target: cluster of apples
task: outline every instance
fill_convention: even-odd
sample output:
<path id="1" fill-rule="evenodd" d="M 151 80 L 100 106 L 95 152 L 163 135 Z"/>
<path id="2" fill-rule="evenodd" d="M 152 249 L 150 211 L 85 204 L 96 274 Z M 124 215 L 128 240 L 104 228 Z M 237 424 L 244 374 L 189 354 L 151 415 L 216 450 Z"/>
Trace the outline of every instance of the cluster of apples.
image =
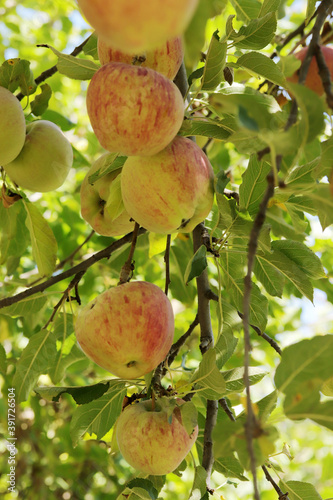
<path id="1" fill-rule="evenodd" d="M 181 35 L 197 4 L 197 0 L 188 0 L 181 2 L 181 8 L 173 2 L 152 1 L 142 2 L 125 1 L 91 2 L 79 0 L 79 5 L 88 20 L 98 33 L 98 52 L 102 66 L 91 79 L 87 94 L 87 110 L 93 130 L 100 143 L 108 152 L 129 156 L 122 169 L 115 170 L 89 185 L 88 178 L 107 163 L 108 155 L 101 156 L 87 174 L 81 189 L 81 215 L 100 234 L 107 236 L 119 236 L 133 229 L 133 220 L 150 231 L 165 234 L 176 232 L 189 232 L 209 214 L 213 201 L 213 171 L 207 158 L 194 142 L 177 135 L 184 119 L 184 103 L 181 93 L 172 80 L 176 75 L 183 59 L 183 52 Z M 114 184 L 119 184 L 123 203 L 121 211 L 114 211 L 114 205 L 109 198 L 115 191 Z"/>
<path id="2" fill-rule="evenodd" d="M 4 167 L 7 175 L 21 188 L 42 192 L 51 191 L 61 186 L 65 180 L 73 163 L 73 154 L 71 144 L 56 125 L 46 120 L 37 120 L 26 125 L 24 113 L 19 101 L 8 89 L 0 86 L 0 109 L 1 113 L 0 136 L 0 165 Z"/>
<path id="3" fill-rule="evenodd" d="M 93 0 L 78 0 L 79 7 L 98 35 L 98 49 L 101 67 L 92 78 L 87 91 L 87 110 L 93 130 L 101 145 L 108 151 L 93 164 L 81 186 L 81 215 L 101 235 L 118 236 L 133 230 L 134 220 L 149 231 L 165 234 L 190 231 L 209 214 L 213 201 L 213 170 L 207 158 L 194 142 L 177 135 L 184 117 L 184 104 L 182 95 L 172 80 L 178 72 L 183 56 L 181 36 L 197 5 L 198 0 Z M 123 284 L 105 291 L 79 311 L 75 326 L 78 343 L 89 358 L 116 376 L 126 379 L 139 378 L 155 369 L 166 357 L 173 342 L 174 330 L 174 317 L 171 303 L 163 291 L 152 283 L 137 281 Z M 188 430 L 183 424 L 181 414 L 182 400 L 162 397 L 155 401 L 147 400 L 126 407 L 116 422 L 116 435 L 119 448 L 126 461 L 137 469 L 148 474 L 163 475 L 173 471 L 187 455 L 198 435 L 198 425 Z M 111 152 L 127 157 L 123 167 L 112 171 L 91 184 L 89 180 L 94 173 L 108 165 Z M 121 209 L 112 197 L 121 192 Z"/>

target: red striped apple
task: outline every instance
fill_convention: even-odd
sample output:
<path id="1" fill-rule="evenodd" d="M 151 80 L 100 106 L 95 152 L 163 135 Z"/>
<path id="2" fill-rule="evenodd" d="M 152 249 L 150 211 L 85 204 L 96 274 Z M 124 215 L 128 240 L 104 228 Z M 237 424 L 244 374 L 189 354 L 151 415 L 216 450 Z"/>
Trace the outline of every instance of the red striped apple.
<path id="1" fill-rule="evenodd" d="M 165 475 L 175 470 L 186 457 L 196 440 L 198 433 L 198 426 L 194 425 L 189 434 L 182 422 L 180 407 L 185 401 L 178 399 L 173 411 L 171 406 L 174 401 L 169 402 L 169 398 L 159 398 L 153 407 L 152 400 L 142 401 L 126 407 L 119 417 L 116 424 L 116 437 L 119 449 L 126 461 L 137 470 L 147 474 L 156 475 Z M 172 415 L 172 419 L 170 423 L 170 415 Z"/>
<path id="2" fill-rule="evenodd" d="M 148 67 L 162 74 L 171 80 L 175 78 L 183 59 L 183 46 L 181 37 L 177 37 L 167 41 L 159 48 L 134 56 L 131 54 L 125 53 L 112 47 L 101 38 L 98 39 L 98 52 L 100 63 L 103 65 L 112 62 L 122 62 L 128 64 L 132 64 L 133 62 L 142 67 Z"/>
<path id="3" fill-rule="evenodd" d="M 196 9 L 199 0 L 82 0 L 78 0 L 79 7 L 86 18 L 100 36 L 117 49 L 133 54 L 138 54 L 147 50 L 154 50 L 170 39 L 183 33 Z"/>
<path id="4" fill-rule="evenodd" d="M 5 171 L 14 182 L 22 188 L 39 192 L 46 192 L 54 190 L 61 186 L 65 180 L 73 163 L 73 153 L 71 145 L 58 126 L 51 122 L 44 120 L 40 120 L 27 124 L 25 142 L 20 154 L 13 161 L 8 164 L 4 165 Z"/>
<path id="5" fill-rule="evenodd" d="M 148 373 L 157 367 L 167 355 L 172 344 L 174 332 L 174 319 L 172 307 L 170 301 L 161 289 L 155 285 L 147 282 L 130 282 L 110 289 L 101 294 L 79 311 L 75 324 L 75 329 L 77 341 L 86 355 L 96 363 L 116 376 L 126 379 L 138 378 Z"/>
<path id="6" fill-rule="evenodd" d="M 184 103 L 180 92 L 174 83 L 159 73 L 149 68 L 144 68 L 123 63 L 115 62 L 102 66 L 94 75 L 89 85 L 87 95 L 87 109 L 92 127 L 101 145 L 110 152 L 116 152 L 126 155 L 139 155 L 144 156 L 156 154 L 172 141 L 182 124 L 184 112 Z"/>
<path id="7" fill-rule="evenodd" d="M 124 165 L 121 178 L 121 186 L 123 199 L 126 210 L 134 220 L 149 231 L 164 234 L 176 232 L 191 232 L 195 226 L 206 218 L 212 208 L 213 200 L 213 184 L 214 176 L 212 168 L 207 157 L 197 145 L 189 139 L 177 136 L 165 149 L 156 155 L 145 158 L 138 156 L 134 156 L 127 159 Z"/>
<path id="8" fill-rule="evenodd" d="M 89 183 L 89 178 L 96 172 L 105 167 L 111 154 L 106 153 L 95 161 L 87 173 L 82 183 L 80 192 L 81 208 L 81 215 L 91 226 L 98 234 L 106 236 L 118 236 L 126 234 L 134 229 L 134 223 L 129 215 L 126 211 L 123 204 L 121 194 L 120 178 L 121 168 L 110 172 L 96 181 L 92 184 Z"/>
<path id="9" fill-rule="evenodd" d="M 18 156 L 24 144 L 26 131 L 25 119 L 22 107 L 17 98 L 7 89 L 0 86 L 0 114 L 1 118 L 0 125 L 0 166 L 10 163 L 13 160 Z"/>

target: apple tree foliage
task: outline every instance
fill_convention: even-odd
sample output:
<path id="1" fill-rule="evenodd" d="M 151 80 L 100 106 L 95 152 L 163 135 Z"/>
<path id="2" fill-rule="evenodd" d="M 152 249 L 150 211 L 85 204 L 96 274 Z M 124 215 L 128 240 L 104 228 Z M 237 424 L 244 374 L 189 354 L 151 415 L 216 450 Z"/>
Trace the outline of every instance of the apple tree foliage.
<path id="1" fill-rule="evenodd" d="M 40 118 L 54 122 L 66 133 L 74 149 L 74 167 L 64 185 L 55 192 L 40 194 L 19 190 L 2 174 L 0 213 L 0 330 L 1 414 L 7 414 L 7 389 L 16 387 L 17 495 L 8 492 L 5 477 L 0 478 L 2 498 L 167 499 L 250 498 L 304 500 L 333 497 L 333 461 L 332 442 L 333 419 L 332 252 L 333 194 L 330 184 L 333 166 L 332 93 L 320 96 L 301 85 L 288 83 L 287 78 L 300 68 L 291 52 L 302 43 L 316 49 L 317 42 L 332 43 L 332 1 L 287 2 L 283 0 L 200 0 L 198 9 L 184 36 L 186 77 L 177 81 L 189 103 L 179 135 L 195 138 L 208 156 L 215 171 L 215 203 L 209 218 L 191 234 L 173 235 L 168 245 L 166 237 L 141 231 L 136 244 L 132 279 L 147 280 L 163 288 L 170 281 L 168 294 L 174 304 L 177 348 L 174 359 L 162 379 L 155 372 L 141 380 L 119 380 L 89 361 L 77 345 L 73 327 L 80 302 L 84 304 L 119 281 L 119 273 L 128 256 L 132 235 L 116 239 L 95 235 L 80 216 L 79 188 L 90 164 L 103 152 L 93 133 L 86 114 L 85 99 L 88 82 L 99 67 L 95 36 L 80 16 L 74 1 L 28 1 L 5 0 L 0 7 L 0 84 L 21 98 L 27 122 Z M 152 390 L 192 397 L 200 430 L 196 445 L 177 471 L 165 477 L 146 477 L 135 472 L 122 459 L 112 434 L 125 397 L 151 396 Z M 325 297 L 325 317 L 309 326 L 302 324 L 302 316 L 314 314 L 316 297 Z M 297 99 L 279 107 L 287 91 Z M 125 159 L 116 157 L 108 170 L 121 166 Z M 4 452 L 0 469 L 7 471 L 7 458 Z M 8 436 L 5 419 L 0 432 Z"/>

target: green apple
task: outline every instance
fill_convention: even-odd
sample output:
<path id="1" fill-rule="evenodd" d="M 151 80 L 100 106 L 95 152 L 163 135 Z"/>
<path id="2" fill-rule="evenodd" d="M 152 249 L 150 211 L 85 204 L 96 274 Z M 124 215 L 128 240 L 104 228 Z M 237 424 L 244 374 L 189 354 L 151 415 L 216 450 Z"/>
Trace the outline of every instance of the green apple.
<path id="1" fill-rule="evenodd" d="M 122 62 L 128 64 L 136 64 L 142 67 L 148 67 L 162 74 L 171 80 L 175 78 L 183 59 L 183 46 L 181 37 L 177 37 L 165 42 L 162 46 L 150 51 L 134 56 L 131 54 L 125 53 L 112 47 L 101 38 L 98 39 L 98 51 L 99 59 L 102 65 L 112 62 Z"/>
<path id="2" fill-rule="evenodd" d="M 58 126 L 51 122 L 44 120 L 31 122 L 26 128 L 26 135 L 24 145 L 19 155 L 11 162 L 5 165 L 4 168 L 9 177 L 21 188 L 39 192 L 46 192 L 54 190 L 61 186 L 65 180 L 73 163 L 73 153 L 71 145 Z"/>
<path id="3" fill-rule="evenodd" d="M 320 96 L 324 94 L 324 90 L 318 68 L 317 62 L 315 56 L 313 56 L 311 61 L 305 82 L 305 86 L 317 93 Z M 331 78 L 333 80 L 333 47 L 323 45 L 321 48 L 326 64 L 330 72 Z M 308 50 L 308 47 L 304 47 L 299 51 L 293 54 L 296 58 L 303 62 Z M 299 71 L 296 71 L 291 77 L 287 78 L 287 80 L 294 83 L 298 83 Z"/>
<path id="4" fill-rule="evenodd" d="M 87 173 L 82 183 L 80 192 L 81 206 L 81 215 L 91 226 L 98 234 L 105 236 L 118 236 L 126 234 L 134 229 L 134 223 L 124 208 L 121 195 L 120 176 L 121 172 L 121 168 L 110 172 L 99 179 L 92 184 L 89 183 L 89 179 L 94 173 L 107 167 L 110 158 L 115 158 L 109 153 L 105 153 L 95 161 Z"/>
<path id="5" fill-rule="evenodd" d="M 156 475 L 165 475 L 175 470 L 186 457 L 196 440 L 198 433 L 198 425 L 194 426 L 189 435 L 182 422 L 180 407 L 185 401 L 178 399 L 173 411 L 171 405 L 174 401 L 169 402 L 169 398 L 161 398 L 156 401 L 154 406 L 151 400 L 143 401 L 126 407 L 118 418 L 115 429 L 118 446 L 121 453 L 127 462 L 137 470 L 147 474 Z"/>
<path id="6" fill-rule="evenodd" d="M 174 332 L 174 316 L 170 301 L 161 289 L 154 284 L 139 281 L 126 283 L 110 289 L 101 294 L 79 311 L 75 324 L 75 329 L 77 341 L 86 355 L 96 363 L 116 376 L 126 379 L 138 378 L 148 373 L 157 367 L 167 355 L 172 344 Z"/>
<path id="7" fill-rule="evenodd" d="M 157 48 L 170 39 L 179 35 L 184 32 L 198 4 L 198 0 L 146 0 L 142 1 L 134 0 L 78 0 L 79 7 L 90 24 L 105 41 L 114 47 L 128 53 L 136 54 Z"/>
<path id="8" fill-rule="evenodd" d="M 112 62 L 101 67 L 94 75 L 89 85 L 87 95 L 87 109 L 92 127 L 101 145 L 110 152 L 116 152 L 126 155 L 139 155 L 144 156 L 156 154 L 172 141 L 182 124 L 184 112 L 184 103 L 180 92 L 174 83 L 159 73 L 151 69 L 117 62 Z"/>
<path id="9" fill-rule="evenodd" d="M 191 232 L 195 226 L 206 218 L 212 208 L 213 200 L 213 188 L 214 174 L 208 158 L 194 142 L 186 138 L 177 136 L 165 149 L 156 155 L 145 158 L 138 156 L 129 157 L 124 164 L 121 179 L 121 186 L 123 199 L 126 210 L 134 220 L 149 231 L 164 234 L 176 232 Z"/>
<path id="10" fill-rule="evenodd" d="M 16 158 L 20 152 L 24 144 L 26 131 L 25 119 L 22 107 L 17 98 L 7 89 L 0 86 L 0 114 L 1 118 L 0 125 L 0 167 L 10 162 Z"/>

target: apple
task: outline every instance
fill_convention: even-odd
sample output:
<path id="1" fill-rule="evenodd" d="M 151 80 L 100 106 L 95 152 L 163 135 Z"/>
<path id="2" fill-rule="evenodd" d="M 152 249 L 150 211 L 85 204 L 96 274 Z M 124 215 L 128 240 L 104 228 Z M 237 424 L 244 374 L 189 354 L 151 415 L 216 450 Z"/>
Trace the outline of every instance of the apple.
<path id="1" fill-rule="evenodd" d="M 168 353 L 173 341 L 174 329 L 174 316 L 170 301 L 161 289 L 155 285 L 144 281 L 126 283 L 110 289 L 101 294 L 79 311 L 75 324 L 76 338 L 84 353 L 97 364 L 118 377 L 126 379 L 138 378 L 150 372 L 162 362 Z"/>
<path id="2" fill-rule="evenodd" d="M 146 0 L 142 1 L 134 0 L 78 0 L 79 7 L 90 24 L 105 41 L 117 49 L 133 54 L 139 54 L 148 50 L 153 50 L 164 44 L 168 40 L 182 34 L 186 28 L 198 4 L 198 0 Z"/>
<path id="3" fill-rule="evenodd" d="M 118 418 L 115 429 L 118 446 L 121 453 L 127 462 L 137 470 L 147 474 L 156 475 L 165 475 L 176 469 L 187 455 L 195 442 L 198 434 L 198 425 L 194 427 L 190 436 L 182 423 L 180 407 L 185 402 L 179 398 L 173 412 L 167 398 L 160 398 L 155 403 L 154 408 L 152 400 L 141 401 L 126 407 Z M 173 415 L 170 423 L 170 413 Z"/>
<path id="4" fill-rule="evenodd" d="M 121 186 L 123 199 L 126 210 L 134 220 L 149 231 L 164 234 L 176 232 L 189 232 L 209 214 L 213 203 L 213 188 L 214 174 L 208 158 L 194 142 L 186 138 L 177 136 L 165 149 L 156 155 L 145 158 L 137 156 L 129 157 L 124 164 L 121 179 Z"/>
<path id="5" fill-rule="evenodd" d="M 24 144 L 26 131 L 25 118 L 23 110 L 19 101 L 8 89 L 0 86 L 0 114 L 1 118 L 0 127 L 0 165 L 4 165 L 10 162 L 16 158 L 20 152 Z"/>
<path id="6" fill-rule="evenodd" d="M 143 156 L 152 155 L 162 150 L 176 135 L 183 121 L 184 107 L 182 95 L 174 83 L 159 73 L 151 69 L 117 62 L 112 62 L 101 67 L 94 75 L 89 85 L 87 95 L 87 109 L 92 127 L 101 145 L 110 152 L 116 152 L 126 155 L 139 155 Z"/>
<path id="7" fill-rule="evenodd" d="M 51 122 L 44 120 L 38 120 L 27 125 L 25 141 L 24 145 L 19 155 L 11 162 L 5 165 L 4 168 L 9 177 L 21 188 L 39 192 L 46 192 L 54 190 L 61 186 L 65 180 L 73 163 L 73 153 L 71 145 L 58 126 Z"/>
<path id="8" fill-rule="evenodd" d="M 317 62 L 315 56 L 313 56 L 311 61 L 305 82 L 305 86 L 317 93 L 320 96 L 324 94 L 324 90 L 320 76 L 318 72 L 318 67 Z M 321 48 L 326 64 L 329 70 L 331 75 L 331 79 L 333 79 L 333 47 L 325 46 L 324 44 Z M 308 46 L 302 49 L 293 55 L 302 62 L 303 62 L 308 50 Z M 299 71 L 297 71 L 290 77 L 286 79 L 293 83 L 298 83 Z"/>
<path id="9" fill-rule="evenodd" d="M 128 64 L 136 64 L 142 67 L 148 67 L 162 74 L 171 80 L 175 78 L 183 59 L 183 46 L 181 37 L 177 37 L 165 42 L 161 47 L 136 56 L 115 49 L 100 38 L 98 40 L 98 52 L 100 63 L 103 65 L 112 62 L 122 62 Z"/>
<path id="10" fill-rule="evenodd" d="M 105 236 L 118 236 L 126 234 L 134 229 L 134 222 L 130 220 L 131 218 L 124 208 L 121 196 L 120 178 L 121 168 L 113 171 L 103 176 L 92 184 L 89 183 L 89 177 L 99 170 L 104 168 L 108 165 L 109 158 L 115 156 L 108 153 L 105 153 L 94 162 L 87 173 L 82 183 L 80 192 L 81 206 L 81 215 L 91 226 L 98 234 Z M 109 200 L 110 196 L 115 199 Z"/>

